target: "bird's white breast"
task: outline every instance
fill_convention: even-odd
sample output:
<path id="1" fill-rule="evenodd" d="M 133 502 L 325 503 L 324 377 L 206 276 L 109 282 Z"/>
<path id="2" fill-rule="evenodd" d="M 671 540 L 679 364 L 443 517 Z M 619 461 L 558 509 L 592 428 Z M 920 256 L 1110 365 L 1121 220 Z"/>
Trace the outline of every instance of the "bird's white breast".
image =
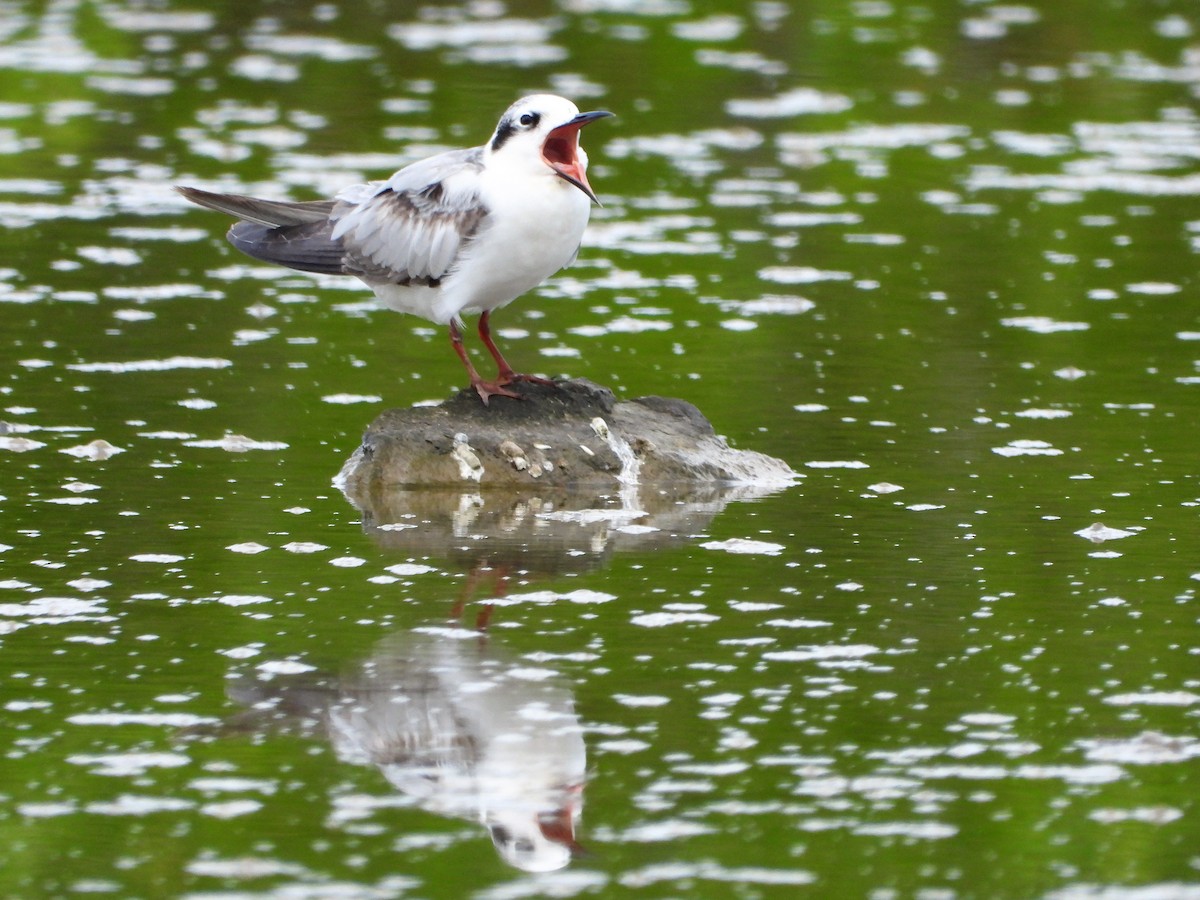
<path id="1" fill-rule="evenodd" d="M 488 210 L 483 228 L 472 240 L 452 273 L 443 282 L 433 308 L 437 322 L 447 322 L 457 315 L 500 308 L 538 285 L 572 261 L 578 249 L 589 218 L 590 201 L 580 190 L 549 172 L 515 177 L 501 170 L 485 169 L 481 175 L 480 196 Z"/>
<path id="2" fill-rule="evenodd" d="M 572 261 L 581 242 L 590 214 L 590 200 L 581 190 L 554 174 L 539 158 L 535 167 L 510 165 L 494 158 L 472 177 L 478 178 L 477 195 L 487 211 L 478 231 L 471 237 L 448 274 L 436 286 L 373 284 L 374 293 L 390 308 L 444 324 L 465 313 L 473 313 L 500 308 L 535 287 Z"/>

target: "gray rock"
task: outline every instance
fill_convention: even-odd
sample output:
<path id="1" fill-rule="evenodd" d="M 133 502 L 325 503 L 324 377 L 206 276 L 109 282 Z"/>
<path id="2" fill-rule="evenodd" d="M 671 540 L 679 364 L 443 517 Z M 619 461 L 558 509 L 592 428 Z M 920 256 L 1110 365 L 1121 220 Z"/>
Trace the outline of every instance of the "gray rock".
<path id="1" fill-rule="evenodd" d="M 375 507 L 381 495 L 398 488 L 441 487 L 477 490 L 578 488 L 618 489 L 635 485 L 729 483 L 779 487 L 792 483 L 798 476 L 785 462 L 759 453 L 730 448 L 696 407 L 686 401 L 652 396 L 618 402 L 610 390 L 585 380 L 570 380 L 548 385 L 521 383 L 512 386 L 524 399 L 494 397 L 485 408 L 473 391 L 463 390 L 440 405 L 387 410 L 368 427 L 361 445 L 343 467 L 337 484 L 359 508 Z"/>

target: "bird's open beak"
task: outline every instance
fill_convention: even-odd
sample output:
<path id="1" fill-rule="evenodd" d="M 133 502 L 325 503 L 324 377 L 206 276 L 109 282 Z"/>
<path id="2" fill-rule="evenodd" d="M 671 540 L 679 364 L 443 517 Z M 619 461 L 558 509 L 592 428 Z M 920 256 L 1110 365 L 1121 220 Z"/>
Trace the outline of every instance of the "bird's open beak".
<path id="1" fill-rule="evenodd" d="M 579 132 L 582 127 L 597 119 L 614 115 L 610 111 L 599 110 L 579 114 L 566 123 L 553 129 L 546 138 L 542 150 L 543 159 L 558 175 L 580 189 L 594 202 L 599 202 L 586 177 L 584 166 L 579 156 Z"/>
<path id="2" fill-rule="evenodd" d="M 567 806 L 548 814 L 541 814 L 538 818 L 538 828 L 546 839 L 567 849 L 573 859 L 585 858 L 591 854 L 575 840 L 574 817 L 571 807 Z"/>

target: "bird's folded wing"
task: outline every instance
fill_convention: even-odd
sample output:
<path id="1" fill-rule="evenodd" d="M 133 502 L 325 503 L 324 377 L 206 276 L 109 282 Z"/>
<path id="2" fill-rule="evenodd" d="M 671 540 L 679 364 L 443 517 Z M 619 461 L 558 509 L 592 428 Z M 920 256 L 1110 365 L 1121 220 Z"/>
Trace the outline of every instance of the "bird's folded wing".
<path id="1" fill-rule="evenodd" d="M 345 195 L 333 214 L 334 226 L 329 238 L 342 246 L 344 271 L 370 282 L 435 284 L 451 270 L 470 241 L 483 225 L 487 211 L 479 196 L 480 151 L 474 149 L 441 154 L 402 169 L 368 195 Z"/>

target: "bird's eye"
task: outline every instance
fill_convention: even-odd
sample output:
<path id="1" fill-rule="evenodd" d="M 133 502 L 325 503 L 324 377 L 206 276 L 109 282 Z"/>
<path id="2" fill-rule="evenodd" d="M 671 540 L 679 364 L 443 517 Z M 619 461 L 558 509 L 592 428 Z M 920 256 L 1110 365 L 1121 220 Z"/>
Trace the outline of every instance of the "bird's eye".
<path id="1" fill-rule="evenodd" d="M 536 125 L 539 120 L 539 115 L 535 113 L 525 113 L 520 117 L 519 121 L 521 125 L 528 127 Z"/>

